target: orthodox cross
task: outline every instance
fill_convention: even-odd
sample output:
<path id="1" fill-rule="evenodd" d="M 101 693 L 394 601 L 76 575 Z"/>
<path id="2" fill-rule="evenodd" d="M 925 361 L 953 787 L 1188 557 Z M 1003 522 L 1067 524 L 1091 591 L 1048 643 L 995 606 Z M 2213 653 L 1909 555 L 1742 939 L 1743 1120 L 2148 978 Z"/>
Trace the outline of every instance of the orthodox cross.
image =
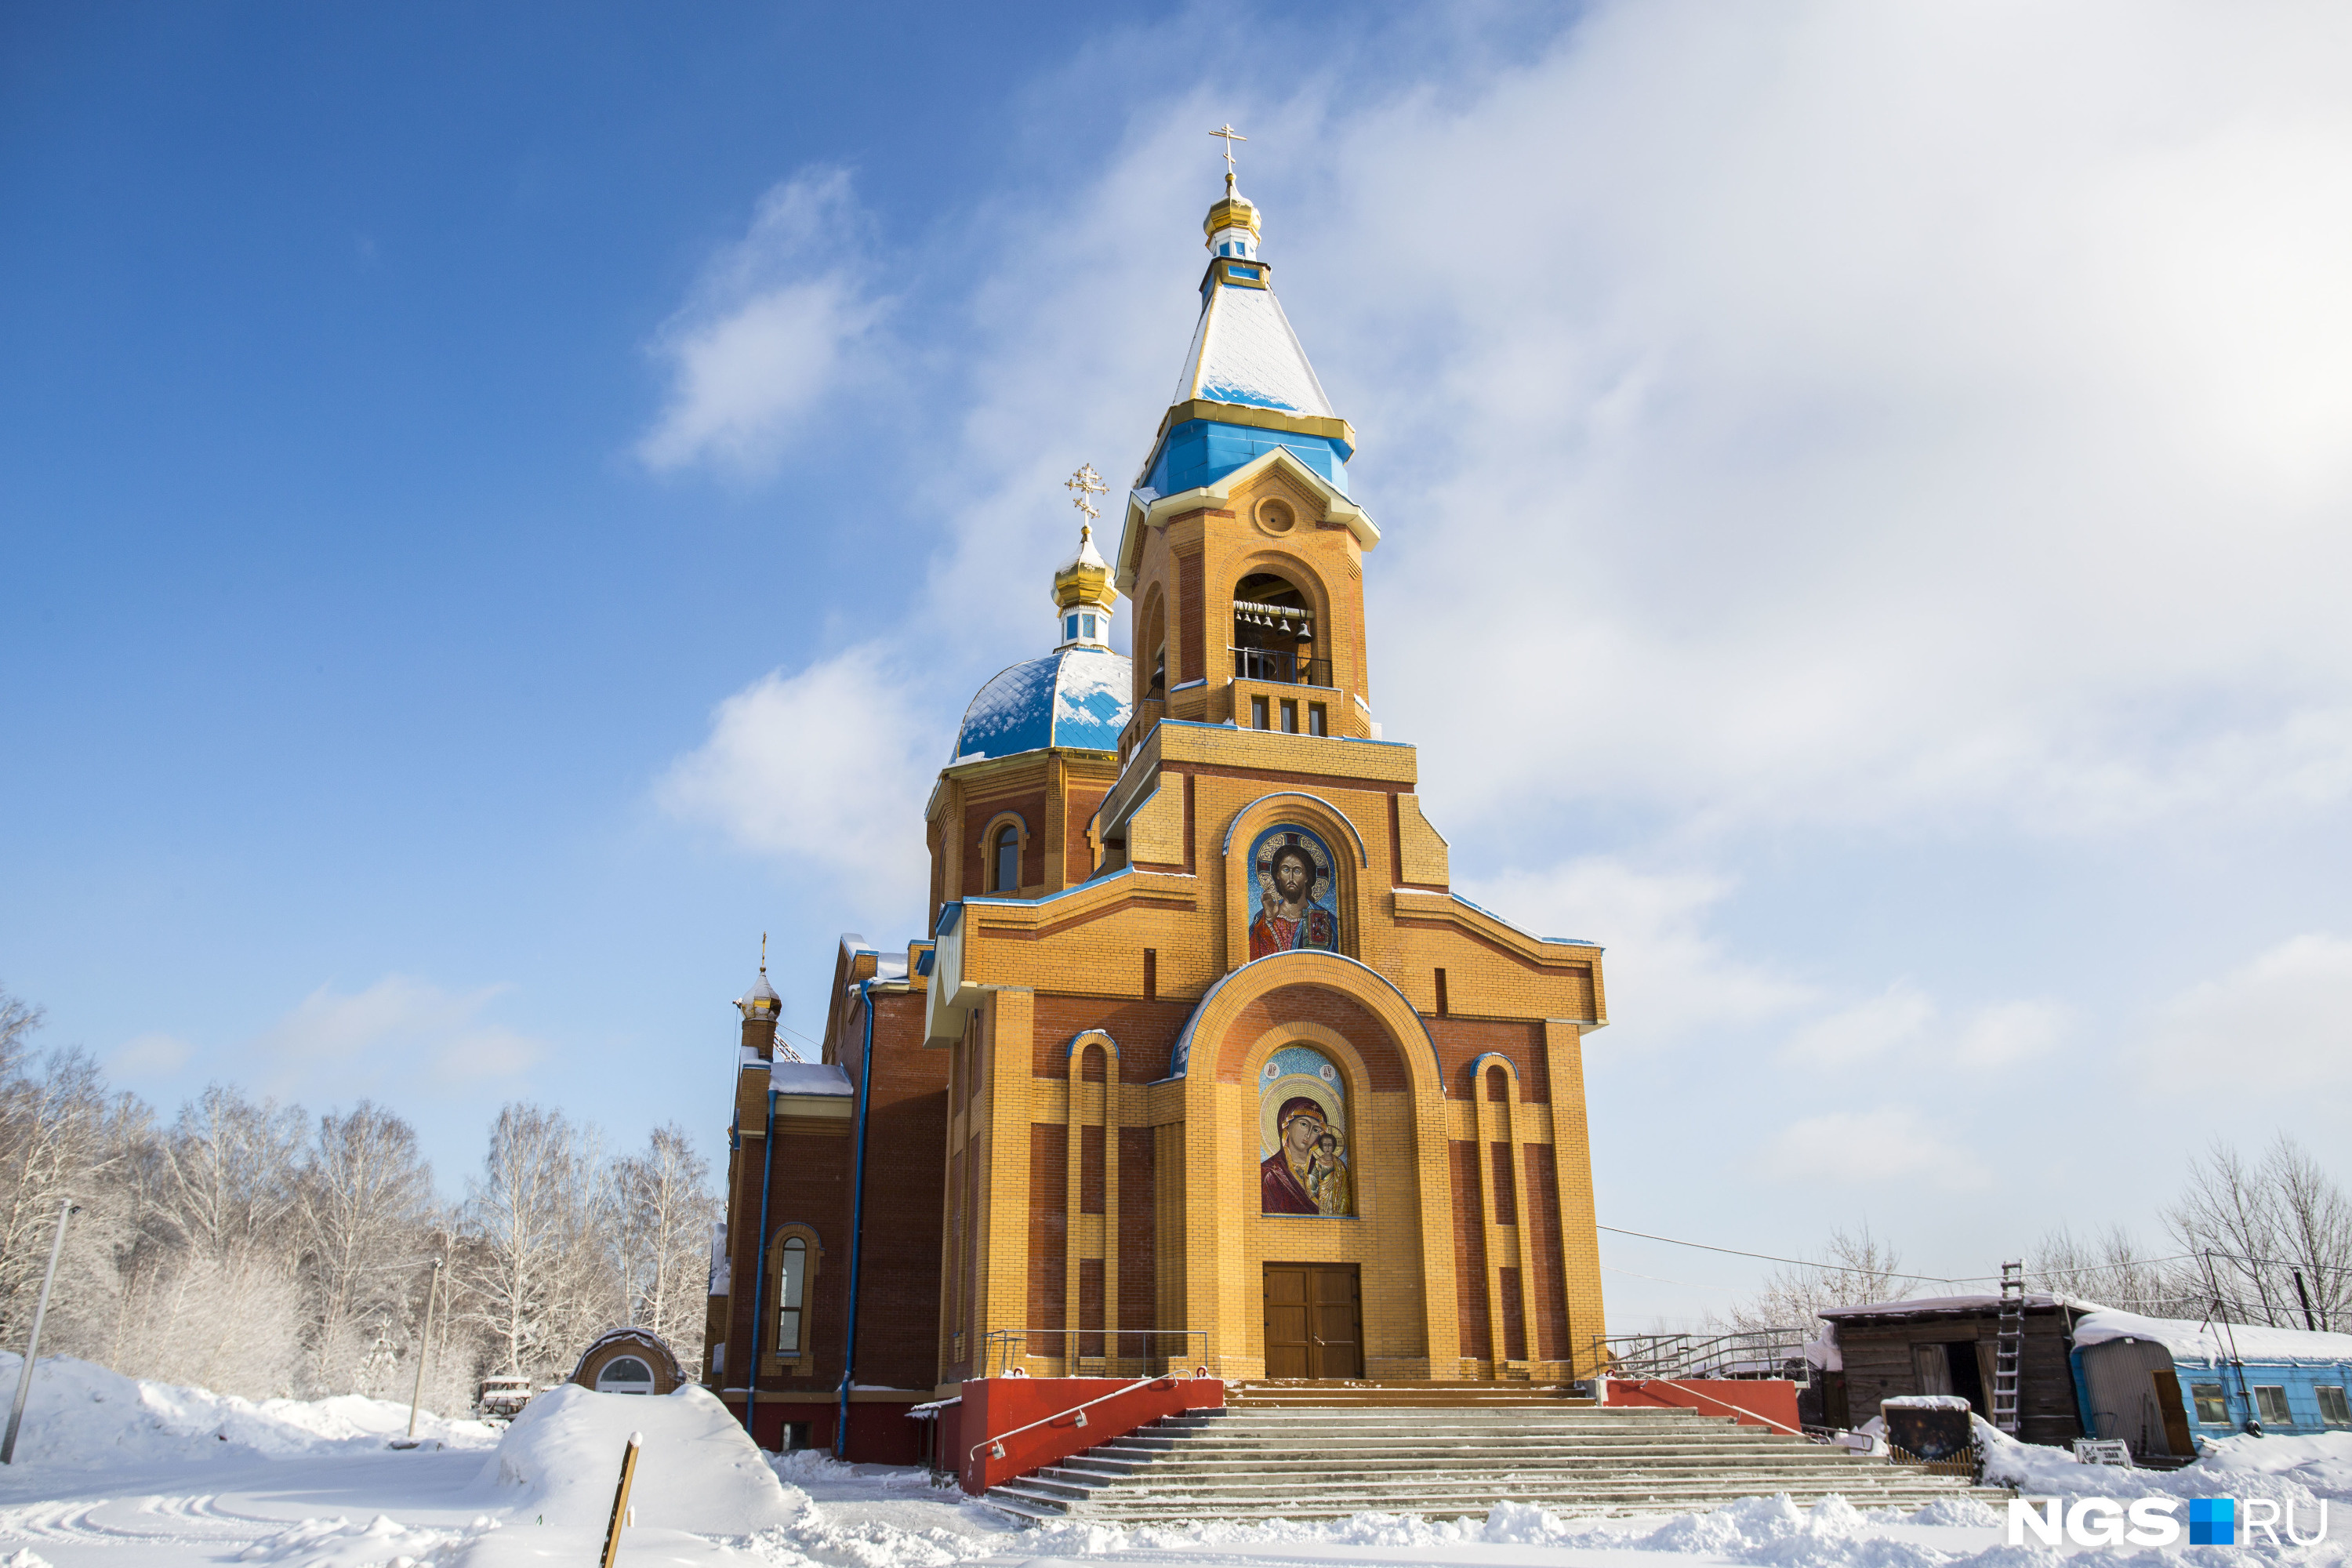
<path id="1" fill-rule="evenodd" d="M 1105 493 L 1107 487 L 1090 464 L 1083 465 L 1065 484 L 1072 493 L 1074 506 L 1083 513 L 1088 525 L 1100 515 L 1091 496 Z"/>
<path id="2" fill-rule="evenodd" d="M 1235 168 L 1233 147 L 1234 142 L 1245 142 L 1248 138 L 1234 131 L 1228 122 L 1208 134 L 1224 139 L 1225 144 L 1223 155 L 1228 166 L 1228 182 L 1233 179 Z"/>

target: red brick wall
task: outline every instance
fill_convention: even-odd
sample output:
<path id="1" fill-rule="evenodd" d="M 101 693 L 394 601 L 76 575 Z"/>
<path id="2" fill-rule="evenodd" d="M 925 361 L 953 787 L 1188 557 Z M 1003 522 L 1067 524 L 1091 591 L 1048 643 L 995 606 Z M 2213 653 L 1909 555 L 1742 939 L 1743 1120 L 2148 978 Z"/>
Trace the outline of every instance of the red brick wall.
<path id="1" fill-rule="evenodd" d="M 1031 1124 L 1030 1182 L 1031 1186 L 1029 1323 L 1032 1329 L 1059 1331 L 1066 1327 L 1067 1214 L 1066 1209 L 1067 1150 L 1066 1127 L 1057 1123 Z M 1028 1353 L 1042 1357 L 1066 1354 L 1061 1332 L 1033 1333 Z"/>
<path id="2" fill-rule="evenodd" d="M 1102 1333 L 1106 1320 L 1105 1260 L 1097 1257 L 1079 1259 L 1078 1322 L 1076 1327 L 1081 1331 L 1097 1331 L 1079 1333 L 1076 1353 L 1082 1357 L 1101 1357 L 1104 1353 L 1104 1339 Z"/>
<path id="3" fill-rule="evenodd" d="M 1477 1143 L 1465 1141 L 1449 1141 L 1461 1349 L 1465 1357 L 1491 1361 L 1493 1351 L 1489 1317 Z"/>
<path id="4" fill-rule="evenodd" d="M 867 1152 L 856 1380 L 867 1385 L 929 1389 L 938 1380 L 938 1342 L 947 1115 L 948 1053 L 925 1049 L 921 993 L 877 994 L 875 1042 L 867 1117 Z M 848 1270 L 847 1236 L 843 1246 L 829 1247 L 828 1269 L 845 1282 Z"/>
<path id="5" fill-rule="evenodd" d="M 1496 1223 L 1505 1225 L 1517 1225 L 1515 1174 L 1511 1146 L 1506 1142 L 1495 1142 L 1489 1145 L 1493 1177 L 1492 1188 Z"/>
<path id="6" fill-rule="evenodd" d="M 1202 556 L 1198 550 L 1178 556 L 1178 608 L 1182 672 L 1176 684 L 1187 683 L 1207 675 L 1205 650 L 1205 616 Z"/>
<path id="7" fill-rule="evenodd" d="M 1386 1025 L 1352 998 L 1324 987 L 1301 984 L 1276 988 L 1244 1006 L 1228 1027 L 1218 1048 L 1216 1073 L 1223 1082 L 1243 1081 L 1246 1050 L 1269 1030 L 1283 1023 L 1309 1022 L 1328 1027 L 1354 1044 L 1365 1058 L 1372 1091 L 1403 1091 L 1411 1089 L 1407 1068 Z"/>
<path id="8" fill-rule="evenodd" d="M 1119 1164 L 1121 1204 L 1116 1244 L 1120 1321 L 1127 1327 L 1160 1328 L 1156 1316 L 1156 1173 L 1154 1158 L 1155 1130 L 1150 1128 L 1124 1127 L 1119 1130 Z M 1118 1351 L 1124 1356 L 1181 1352 L 1174 1340 L 1122 1339 Z"/>
<path id="9" fill-rule="evenodd" d="M 1106 1190 L 1106 1129 L 1098 1125 L 1087 1125 L 1080 1128 L 1079 1213 L 1099 1215 L 1105 1212 Z"/>
<path id="10" fill-rule="evenodd" d="M 1449 1097 L 1469 1097 L 1477 1087 L 1473 1081 L 1471 1065 L 1482 1055 L 1492 1051 L 1506 1057 L 1517 1071 L 1521 1099 L 1527 1103 L 1549 1103 L 1549 1072 L 1541 1022 L 1486 1020 L 1450 1016 L 1424 1019 L 1437 1047 L 1441 1070 Z M 1449 969 L 1449 1007 L 1452 1014 L 1460 1015 L 1473 1001 L 1460 994 L 1460 973 Z"/>
<path id="11" fill-rule="evenodd" d="M 1514 1266 L 1497 1269 L 1505 1342 L 1504 1359 L 1522 1362 L 1527 1359 L 1527 1339 L 1520 1270 Z"/>
<path id="12" fill-rule="evenodd" d="M 1034 1074 L 1059 1079 L 1067 1072 L 1067 1043 L 1087 1029 L 1101 1029 L 1118 1042 L 1119 1081 L 1140 1085 L 1167 1078 L 1174 1042 L 1197 1003 L 1182 998 L 1150 1002 L 1122 997 L 1039 994 L 1034 999 Z M 1141 950 L 1138 947 L 1132 960 L 1136 988 L 1140 990 Z"/>
<path id="13" fill-rule="evenodd" d="M 1546 1360 L 1568 1360 L 1571 1355 L 1569 1312 L 1566 1297 L 1562 1231 L 1556 1154 L 1552 1145 L 1529 1143 L 1524 1146 L 1529 1232 L 1528 1247 L 1536 1274 L 1534 1293 L 1538 1357 Z"/>

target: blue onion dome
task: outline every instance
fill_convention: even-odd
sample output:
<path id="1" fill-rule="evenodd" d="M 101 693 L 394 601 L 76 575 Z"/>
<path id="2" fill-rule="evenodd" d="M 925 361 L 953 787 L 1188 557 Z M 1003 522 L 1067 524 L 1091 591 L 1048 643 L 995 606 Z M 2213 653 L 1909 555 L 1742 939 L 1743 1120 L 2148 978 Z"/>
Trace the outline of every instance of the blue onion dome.
<path id="1" fill-rule="evenodd" d="M 972 700 L 961 722 L 953 762 L 969 762 L 1053 747 L 1115 752 L 1130 714 L 1131 675 L 1129 658 L 1096 643 L 1074 642 L 1039 659 L 1010 667 L 991 679 Z"/>

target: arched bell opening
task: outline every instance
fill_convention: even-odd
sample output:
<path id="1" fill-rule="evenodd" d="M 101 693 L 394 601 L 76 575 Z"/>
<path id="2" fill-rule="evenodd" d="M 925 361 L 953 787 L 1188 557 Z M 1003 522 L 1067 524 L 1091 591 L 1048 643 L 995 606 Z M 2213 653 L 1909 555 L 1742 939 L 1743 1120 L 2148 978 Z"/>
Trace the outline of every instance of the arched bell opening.
<path id="1" fill-rule="evenodd" d="M 1239 579 L 1234 591 L 1232 640 L 1234 678 L 1241 679 L 1324 687 L 1331 686 L 1331 661 L 1318 639 L 1320 629 L 1313 595 L 1295 577 L 1276 571 L 1257 570 Z"/>

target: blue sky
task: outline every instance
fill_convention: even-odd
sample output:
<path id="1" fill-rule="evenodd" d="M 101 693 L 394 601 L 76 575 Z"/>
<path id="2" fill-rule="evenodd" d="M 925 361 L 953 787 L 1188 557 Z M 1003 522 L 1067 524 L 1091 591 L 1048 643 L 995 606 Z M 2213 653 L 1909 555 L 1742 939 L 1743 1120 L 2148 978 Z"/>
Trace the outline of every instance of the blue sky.
<path id="1" fill-rule="evenodd" d="M 2352 33 L 2328 8 L 1686 6 L 947 8 L 12 6 L 0 26 L 0 978 L 159 1105 L 225 1079 L 322 1109 L 373 1094 L 415 1118 L 453 1194 L 502 1099 L 551 1100 L 629 1143 L 667 1119 L 719 1140 L 738 994 L 769 931 L 789 1026 L 814 1033 L 838 932 L 919 934 L 920 803 L 971 690 L 1050 641 L 1045 576 L 1070 542 L 1060 478 L 1082 461 L 1129 477 L 1183 358 L 1222 121 L 1234 121 L 1286 309 L 1362 447 L 1353 481 L 1386 533 L 1369 568 L 1376 706 L 1389 737 L 1413 741 L 1464 889 L 1537 930 L 1609 944 L 1614 1022 L 1591 1047 L 1603 1222 L 1785 1253 L 1865 1220 L 1930 1271 L 1986 1274 L 2059 1222 L 2145 1232 L 2191 1149 L 2294 1131 L 2338 1173 L 2351 1089 L 2351 618 L 2343 615 L 2352 464 Z M 1736 1261 L 1611 1239 L 1617 1321 L 1696 1315 L 1753 1280 Z"/>

